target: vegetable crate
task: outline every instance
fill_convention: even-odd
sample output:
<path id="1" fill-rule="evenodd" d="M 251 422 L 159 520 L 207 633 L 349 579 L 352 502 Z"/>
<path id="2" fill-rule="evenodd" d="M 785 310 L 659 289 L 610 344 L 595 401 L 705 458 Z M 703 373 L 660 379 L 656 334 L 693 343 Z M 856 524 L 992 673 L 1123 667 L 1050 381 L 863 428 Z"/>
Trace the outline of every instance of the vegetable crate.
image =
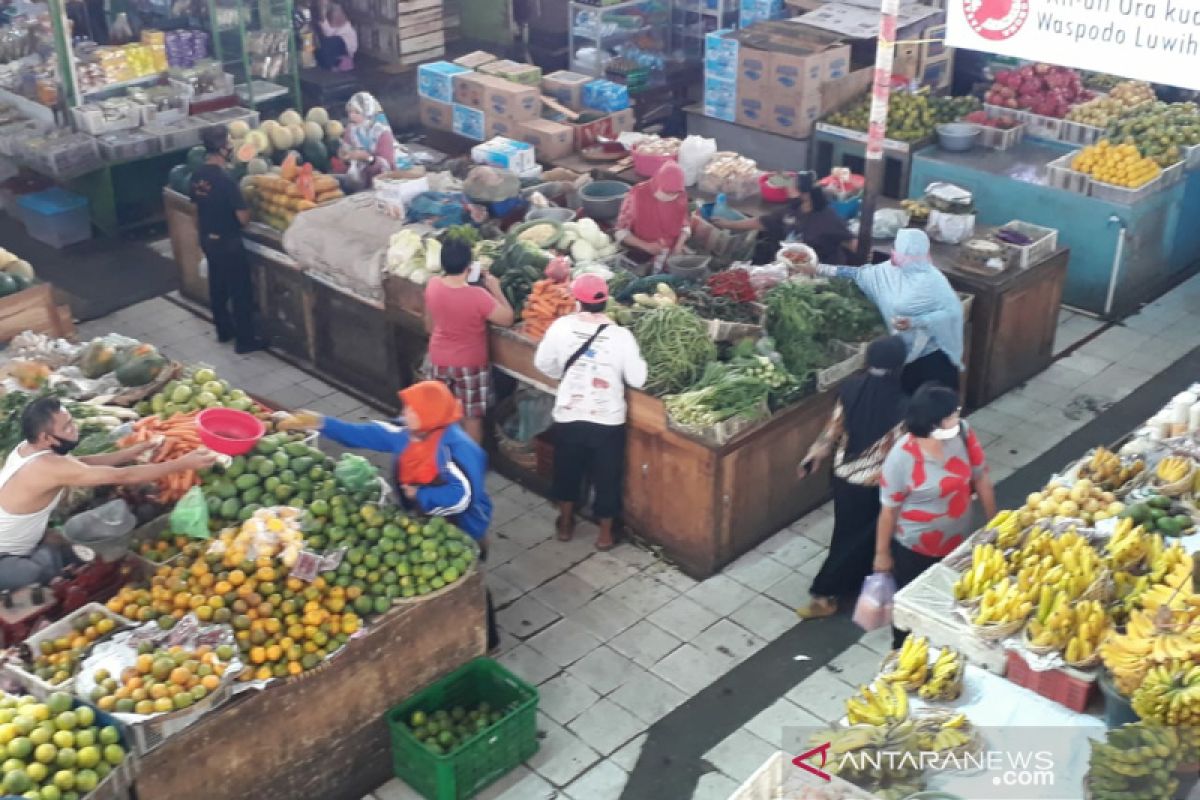
<path id="1" fill-rule="evenodd" d="M 1020 143 L 1024 137 L 1025 127 L 1023 123 L 1019 123 L 1013 127 L 1005 129 L 981 125 L 981 137 L 980 141 L 983 146 L 992 149 L 1002 151 L 1010 149 Z"/>
<path id="2" fill-rule="evenodd" d="M 1047 177 L 1051 186 L 1071 192 L 1088 195 L 1090 187 L 1090 177 L 1085 173 L 1077 171 L 1072 168 L 1072 162 L 1079 151 L 1074 151 L 1047 163 Z"/>
<path id="3" fill-rule="evenodd" d="M 1032 243 L 1028 245 L 1018 245 L 1000 241 L 1001 246 L 1005 252 L 1008 265 L 1026 270 L 1031 264 L 1039 263 L 1052 255 L 1057 246 L 1057 230 L 1036 225 L 1014 219 L 1000 228 L 1015 231 L 1031 239 Z"/>
<path id="4" fill-rule="evenodd" d="M 388 711 L 386 718 L 392 741 L 394 773 L 429 800 L 465 800 L 532 756 L 538 749 L 536 717 L 539 692 L 490 659 L 478 657 Z M 453 706 L 467 707 L 488 701 L 495 709 L 516 706 L 498 722 L 480 731 L 451 753 L 438 755 L 427 749 L 410 731 L 407 721 L 415 711 L 431 712 Z"/>
<path id="5" fill-rule="evenodd" d="M 1076 712 L 1084 712 L 1097 690 L 1096 675 L 1069 668 L 1040 671 L 1032 669 L 1018 651 L 1008 650 L 1006 676 L 1009 680 L 1042 696 L 1059 703 Z"/>
<path id="6" fill-rule="evenodd" d="M 112 612 L 102 604 L 93 602 L 85 604 L 71 613 L 28 637 L 24 643 L 34 657 L 39 653 L 41 643 L 66 636 L 72 636 L 76 633 L 73 624 L 76 619 L 95 613 L 99 613 L 116 623 L 110 635 L 96 639 L 93 643 L 104 641 L 117 632 L 129 627 L 132 623 L 125 618 Z M 3 673 L 18 683 L 33 697 L 43 700 L 56 691 L 72 693 L 75 681 L 73 676 L 58 684 L 51 684 L 29 671 L 19 662 L 14 659 L 3 663 Z"/>

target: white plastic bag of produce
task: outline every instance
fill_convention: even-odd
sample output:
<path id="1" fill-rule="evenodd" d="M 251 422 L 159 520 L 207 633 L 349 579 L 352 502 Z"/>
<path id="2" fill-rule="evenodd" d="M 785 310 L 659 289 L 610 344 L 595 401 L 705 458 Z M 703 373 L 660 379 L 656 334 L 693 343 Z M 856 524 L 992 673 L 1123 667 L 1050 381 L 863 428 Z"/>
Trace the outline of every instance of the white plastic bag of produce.
<path id="1" fill-rule="evenodd" d="M 876 211 L 873 222 L 872 231 L 872 237 L 877 240 L 894 238 L 899 230 L 907 226 L 910 219 L 909 213 L 902 209 L 888 208 Z"/>
<path id="2" fill-rule="evenodd" d="M 951 244 L 960 244 L 973 236 L 975 225 L 975 214 L 958 214 L 948 213 L 934 209 L 930 213 L 926 229 L 930 239 L 934 241 Z"/>
<path id="3" fill-rule="evenodd" d="M 862 590 L 858 598 L 852 620 L 866 631 L 874 630 L 891 624 L 894 596 L 896 591 L 895 582 L 890 572 L 872 574 L 865 579 Z"/>
<path id="4" fill-rule="evenodd" d="M 697 183 L 705 167 L 717 151 L 716 140 L 689 134 L 679 147 L 678 160 L 685 177 L 685 185 L 691 186 Z"/>

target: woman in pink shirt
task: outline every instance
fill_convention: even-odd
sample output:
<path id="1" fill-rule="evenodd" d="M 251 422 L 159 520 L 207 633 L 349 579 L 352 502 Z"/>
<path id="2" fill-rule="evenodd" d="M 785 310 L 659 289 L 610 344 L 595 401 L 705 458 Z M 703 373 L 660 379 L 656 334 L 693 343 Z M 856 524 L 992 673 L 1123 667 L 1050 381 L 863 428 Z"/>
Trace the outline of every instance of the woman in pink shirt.
<path id="1" fill-rule="evenodd" d="M 482 442 L 483 427 L 490 391 L 490 369 L 487 323 L 510 327 L 516 315 L 501 291 L 499 281 L 489 273 L 484 274 L 482 287 L 467 283 L 467 269 L 472 260 L 470 246 L 452 239 L 444 244 L 441 251 L 441 263 L 444 276 L 431 278 L 425 289 L 426 328 L 430 335 L 428 377 L 446 383 L 464 408 L 463 428 L 477 442 Z"/>
<path id="2" fill-rule="evenodd" d="M 354 66 L 354 59 L 358 46 L 357 34 L 340 4 L 331 4 L 326 9 L 320 8 L 317 19 L 317 28 L 319 43 L 316 59 L 321 67 L 334 71 L 351 71 Z"/>

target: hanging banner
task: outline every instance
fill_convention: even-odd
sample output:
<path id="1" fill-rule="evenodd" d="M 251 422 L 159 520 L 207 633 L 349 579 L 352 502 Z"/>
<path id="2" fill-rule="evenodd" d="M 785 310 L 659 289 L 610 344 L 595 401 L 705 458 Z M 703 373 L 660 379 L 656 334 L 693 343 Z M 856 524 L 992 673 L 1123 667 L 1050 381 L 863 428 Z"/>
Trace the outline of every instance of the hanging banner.
<path id="1" fill-rule="evenodd" d="M 1177 87 L 1200 89 L 1200 0 L 947 0 L 947 45 L 1105 73 Z"/>

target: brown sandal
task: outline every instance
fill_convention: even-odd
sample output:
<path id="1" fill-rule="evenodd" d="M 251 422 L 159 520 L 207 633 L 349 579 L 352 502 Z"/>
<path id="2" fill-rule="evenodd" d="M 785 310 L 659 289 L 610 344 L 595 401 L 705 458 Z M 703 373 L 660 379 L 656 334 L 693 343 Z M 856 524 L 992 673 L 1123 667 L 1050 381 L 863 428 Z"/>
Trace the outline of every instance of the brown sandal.
<path id="1" fill-rule="evenodd" d="M 599 526 L 599 532 L 596 539 L 595 548 L 601 552 L 606 552 L 611 550 L 617 545 L 617 537 L 614 530 L 613 520 L 609 519 L 607 520 L 601 520 Z"/>
<path id="2" fill-rule="evenodd" d="M 836 614 L 838 607 L 837 600 L 823 597 L 814 597 L 809 605 L 800 607 L 796 609 L 796 614 L 802 619 L 814 619 L 828 617 Z"/>

